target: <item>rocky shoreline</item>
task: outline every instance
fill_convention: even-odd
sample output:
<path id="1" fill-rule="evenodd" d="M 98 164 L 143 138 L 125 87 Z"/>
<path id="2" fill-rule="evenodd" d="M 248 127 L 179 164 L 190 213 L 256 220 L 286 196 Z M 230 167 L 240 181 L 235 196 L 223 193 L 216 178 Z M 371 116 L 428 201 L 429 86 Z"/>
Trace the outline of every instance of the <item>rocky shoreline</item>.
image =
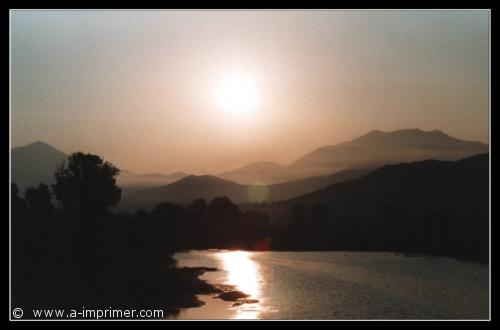
<path id="1" fill-rule="evenodd" d="M 200 278 L 205 272 L 211 272 L 220 271 L 220 269 L 211 267 L 184 267 L 176 269 L 182 276 L 185 279 L 187 294 L 184 301 L 180 301 L 177 309 L 199 307 L 200 307 L 206 304 L 198 298 L 198 295 L 211 295 L 216 299 L 220 299 L 224 301 L 233 302 L 233 306 L 240 306 L 244 304 L 250 304 L 260 302 L 256 299 L 249 299 L 250 295 L 247 294 L 236 289 L 235 285 L 216 284 L 212 284 Z"/>

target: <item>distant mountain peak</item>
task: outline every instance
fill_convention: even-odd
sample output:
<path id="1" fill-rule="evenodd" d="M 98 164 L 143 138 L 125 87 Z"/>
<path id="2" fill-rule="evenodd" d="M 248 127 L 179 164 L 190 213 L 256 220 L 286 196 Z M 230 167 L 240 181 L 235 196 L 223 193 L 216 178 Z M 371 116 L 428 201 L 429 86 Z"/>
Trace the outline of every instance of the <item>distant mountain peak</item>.
<path id="1" fill-rule="evenodd" d="M 62 153 L 64 152 L 62 152 L 53 146 L 43 141 L 37 140 L 37 141 L 27 144 L 26 145 L 13 148 L 13 150 L 20 149 L 38 149 L 53 150 Z"/>
<path id="2" fill-rule="evenodd" d="M 122 200 L 121 204 L 123 208 L 128 209 L 136 207 L 147 209 L 152 208 L 162 202 L 189 203 L 198 198 L 204 198 L 207 200 L 211 200 L 216 197 L 224 196 L 229 197 L 234 201 L 244 201 L 247 196 L 247 192 L 245 186 L 210 175 L 189 175 L 170 184 L 134 192 L 129 194 Z"/>
<path id="3" fill-rule="evenodd" d="M 42 141 L 35 141 L 35 142 L 19 147 L 12 148 L 11 153 L 11 179 L 13 183 L 16 183 L 21 190 L 37 185 L 40 183 L 50 184 L 54 182 L 54 173 L 59 165 L 67 159 L 67 155 L 49 144 Z"/>
<path id="4" fill-rule="evenodd" d="M 442 131 L 437 129 L 433 130 L 426 131 L 418 128 L 404 128 L 406 129 L 401 129 L 390 131 L 383 131 L 376 129 L 375 129 L 360 137 L 370 136 L 377 135 L 392 135 L 409 134 L 413 133 L 414 134 L 438 134 L 447 135 Z"/>
<path id="5" fill-rule="evenodd" d="M 391 131 L 373 130 L 351 141 L 346 142 L 348 143 L 355 142 L 364 142 L 362 143 L 371 142 L 378 143 L 382 142 L 386 143 L 390 140 L 397 139 L 404 139 L 437 138 L 442 138 L 457 140 L 440 130 L 431 130 L 427 131 L 416 128 L 409 128 L 407 129 L 402 129 Z"/>
<path id="6" fill-rule="evenodd" d="M 425 159 L 456 160 L 475 154 L 487 152 L 488 146 L 479 142 L 461 140 L 451 136 L 437 129 L 427 131 L 417 128 L 408 128 L 390 131 L 373 130 L 355 139 L 338 144 L 321 147 L 295 161 L 291 166 L 317 172 L 318 174 L 330 172 L 335 169 L 344 168 L 378 166 L 383 164 L 396 163 L 403 161 L 417 161 Z"/>
<path id="7" fill-rule="evenodd" d="M 39 140 L 36 141 L 31 143 L 25 146 L 31 146 L 29 145 L 38 146 L 50 146 L 49 144 L 43 141 Z"/>
<path id="8" fill-rule="evenodd" d="M 12 153 L 17 153 L 15 154 L 24 153 L 33 153 L 33 152 L 37 154 L 43 153 L 44 154 L 51 154 L 66 158 L 67 156 L 65 153 L 59 150 L 53 146 L 45 142 L 41 141 L 36 141 L 31 143 L 30 143 L 23 146 L 12 148 Z"/>
<path id="9" fill-rule="evenodd" d="M 177 181 L 176 183 L 183 183 L 202 182 L 224 182 L 233 183 L 233 182 L 211 175 L 189 175 Z"/>

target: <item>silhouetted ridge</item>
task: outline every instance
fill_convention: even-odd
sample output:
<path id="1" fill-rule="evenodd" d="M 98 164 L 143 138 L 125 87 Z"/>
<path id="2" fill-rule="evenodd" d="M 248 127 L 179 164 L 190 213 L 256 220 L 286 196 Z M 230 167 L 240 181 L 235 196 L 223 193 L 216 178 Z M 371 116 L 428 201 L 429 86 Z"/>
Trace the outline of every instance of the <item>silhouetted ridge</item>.
<path id="1" fill-rule="evenodd" d="M 461 141 L 446 134 L 439 130 L 425 131 L 416 128 L 414 129 L 404 129 L 395 131 L 385 132 L 377 130 L 372 131 L 349 142 L 353 143 L 386 144 L 394 144 L 419 145 L 430 143 L 438 144 L 445 142 L 459 142 Z"/>
<path id="2" fill-rule="evenodd" d="M 364 178 L 366 179 L 382 177 L 389 175 L 397 176 L 398 175 L 404 174 L 409 177 L 414 173 L 425 172 L 429 175 L 436 174 L 440 175 L 456 168 L 461 168 L 461 166 L 467 166 L 467 169 L 479 165 L 478 170 L 483 169 L 484 171 L 484 164 L 488 162 L 489 154 L 479 154 L 456 161 L 440 161 L 431 159 L 417 162 L 395 164 L 393 165 L 386 165 L 367 174 Z"/>
<path id="3" fill-rule="evenodd" d="M 41 153 L 48 152 L 66 156 L 63 152 L 54 147 L 49 144 L 42 141 L 36 141 L 34 142 L 23 146 L 17 147 L 12 149 L 13 152 L 26 152 L 24 153 L 33 152 Z"/>
<path id="4" fill-rule="evenodd" d="M 218 177 L 210 175 L 189 175 L 180 179 L 172 184 L 170 185 L 183 186 L 192 186 L 196 187 L 214 185 L 222 185 L 233 186 L 235 187 L 240 185 L 234 182 L 227 180 L 222 179 Z"/>
<path id="5" fill-rule="evenodd" d="M 439 130 L 425 131 L 418 129 L 402 129 L 389 132 L 374 130 L 353 140 L 330 146 L 325 146 L 317 149 L 299 159 L 289 166 L 299 171 L 310 171 L 320 173 L 355 167 L 364 168 L 411 161 L 418 161 L 426 159 L 451 160 L 456 160 L 476 154 L 488 152 L 488 145 L 477 142 L 460 140 L 450 136 Z"/>
<path id="6" fill-rule="evenodd" d="M 135 192 L 123 197 L 123 201 L 120 207 L 126 210 L 134 210 L 139 208 L 150 209 L 159 203 L 168 202 L 186 204 L 191 202 L 196 199 L 203 198 L 209 200 L 222 196 L 230 196 L 233 200 L 240 201 L 244 200 L 247 195 L 245 186 L 210 175 L 204 175 L 198 176 L 194 175 L 190 175 L 170 184 L 155 188 Z"/>

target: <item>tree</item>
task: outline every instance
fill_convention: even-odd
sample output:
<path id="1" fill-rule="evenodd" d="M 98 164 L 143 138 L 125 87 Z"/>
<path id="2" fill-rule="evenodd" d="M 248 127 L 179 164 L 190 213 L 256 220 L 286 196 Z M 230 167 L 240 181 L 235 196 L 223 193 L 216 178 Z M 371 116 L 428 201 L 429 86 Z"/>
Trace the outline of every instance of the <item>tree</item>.
<path id="1" fill-rule="evenodd" d="M 89 215 L 102 213 L 119 202 L 121 197 L 121 189 L 117 186 L 115 177 L 118 175 L 120 170 L 108 162 L 103 161 L 102 157 L 95 155 L 78 152 L 72 154 L 68 159 L 67 167 L 64 163 L 56 172 L 55 175 L 56 183 L 52 185 L 53 191 L 56 198 L 68 209 L 74 211 L 79 212 L 83 215 Z"/>
<path id="2" fill-rule="evenodd" d="M 25 199 L 28 205 L 35 215 L 39 216 L 42 218 L 49 218 L 53 215 L 54 208 L 51 202 L 51 194 L 47 185 L 42 183 L 36 188 L 32 187 L 28 189 L 25 194 Z"/>
<path id="3" fill-rule="evenodd" d="M 238 230 L 241 220 L 241 213 L 238 207 L 228 198 L 223 196 L 215 198 L 210 202 L 207 209 L 208 221 L 207 235 L 210 237 L 212 247 L 234 248 L 235 241 L 237 241 L 235 234 Z"/>
<path id="4" fill-rule="evenodd" d="M 167 249 L 174 250 L 179 249 L 181 244 L 185 244 L 185 239 L 186 229 L 185 231 L 187 216 L 188 212 L 182 206 L 168 202 L 164 202 L 156 206 L 154 210 L 151 213 L 151 224 L 153 229 L 150 237 L 157 242 L 157 248 L 159 251 Z"/>
<path id="5" fill-rule="evenodd" d="M 330 215 L 330 211 L 327 205 L 321 204 L 313 204 L 309 210 L 310 216 L 309 226 L 311 243 L 311 248 L 322 250 L 324 250 L 328 248 L 331 238 L 332 230 L 329 219 Z"/>
<path id="6" fill-rule="evenodd" d="M 217 220 L 222 219 L 229 221 L 233 221 L 241 215 L 241 213 L 237 206 L 228 198 L 224 196 L 218 197 L 213 199 L 208 206 L 208 210 L 207 211 L 209 216 Z"/>
<path id="7" fill-rule="evenodd" d="M 201 199 L 196 199 L 190 203 L 189 207 L 189 211 L 196 217 L 202 217 L 206 215 L 207 208 L 207 204 L 205 200 L 206 199 L 200 198 Z"/>
<path id="8" fill-rule="evenodd" d="M 26 205 L 25 200 L 22 199 L 19 195 L 19 190 L 18 186 L 14 183 L 11 183 L 11 201 L 12 213 L 13 217 L 16 216 L 24 216 L 24 213 L 26 209 Z"/>
<path id="9" fill-rule="evenodd" d="M 290 224 L 300 230 L 302 230 L 305 225 L 306 227 L 307 223 L 307 212 L 308 210 L 307 205 L 300 203 L 292 206 L 290 210 L 291 215 L 291 219 Z"/>

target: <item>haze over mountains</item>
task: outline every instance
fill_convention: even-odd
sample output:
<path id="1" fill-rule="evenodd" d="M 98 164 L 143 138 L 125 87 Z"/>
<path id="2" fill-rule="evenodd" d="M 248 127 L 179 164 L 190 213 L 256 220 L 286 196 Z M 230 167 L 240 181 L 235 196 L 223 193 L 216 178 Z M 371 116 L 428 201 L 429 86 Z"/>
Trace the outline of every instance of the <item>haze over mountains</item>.
<path id="1" fill-rule="evenodd" d="M 54 173 L 59 165 L 67 160 L 68 155 L 48 144 L 40 141 L 26 145 L 12 149 L 11 156 L 12 167 L 11 168 L 12 182 L 17 184 L 20 190 L 23 191 L 28 188 L 36 186 L 40 183 L 51 184 L 55 182 Z M 181 172 L 169 174 L 155 173 L 139 174 L 126 170 L 122 170 L 117 178 L 117 183 L 122 189 L 122 194 L 125 195 L 128 193 L 153 187 L 168 184 L 188 175 Z"/>
<path id="2" fill-rule="evenodd" d="M 207 200 L 211 200 L 217 197 L 225 196 L 235 203 L 254 203 L 280 201 L 322 188 L 334 183 L 360 177 L 369 171 L 360 169 L 341 171 L 331 175 L 314 177 L 271 185 L 244 185 L 209 175 L 199 176 L 190 175 L 175 182 L 161 187 L 144 190 L 129 194 L 124 196 L 118 207 L 119 210 L 128 211 L 134 211 L 139 209 L 150 210 L 159 204 L 166 201 L 181 204 L 187 204 L 198 198 L 203 198 Z"/>
<path id="3" fill-rule="evenodd" d="M 369 170 L 383 165 L 428 159 L 445 160 L 455 160 L 489 151 L 488 145 L 482 143 L 459 140 L 437 130 L 431 131 L 424 131 L 417 129 L 403 129 L 391 132 L 372 131 L 356 139 L 335 145 L 321 147 L 304 156 L 287 166 L 281 165 L 271 162 L 262 162 L 252 163 L 238 169 L 215 176 L 206 175 L 200 176 L 189 176 L 185 173 L 179 172 L 167 175 L 159 173 L 141 174 L 123 170 L 116 180 L 123 190 L 123 202 L 121 206 L 149 206 L 159 201 L 168 201 L 180 203 L 187 203 L 197 198 L 211 198 L 224 195 L 239 203 L 247 203 L 253 201 L 279 201 L 304 194 L 340 181 L 359 177 Z M 12 182 L 16 183 L 23 190 L 30 186 L 34 186 L 41 182 L 51 184 L 54 180 L 54 172 L 58 164 L 65 160 L 67 155 L 44 142 L 36 142 L 29 145 L 12 149 Z M 268 187 L 257 186 L 253 184 L 262 184 Z M 119 169 L 121 164 L 115 164 Z"/>
<path id="4" fill-rule="evenodd" d="M 359 178 L 370 170 L 383 165 L 395 163 L 429 159 L 446 160 L 456 160 L 488 151 L 488 145 L 476 142 L 462 141 L 451 137 L 440 131 L 424 131 L 413 129 L 385 133 L 378 131 L 373 131 L 354 140 L 334 146 L 322 147 L 303 157 L 287 167 L 269 162 L 253 163 L 237 170 L 220 175 L 220 177 L 230 178 L 245 185 L 219 179 L 213 176 L 191 176 L 167 186 L 138 192 L 125 197 L 120 206 L 129 211 L 140 208 L 149 209 L 164 201 L 185 204 L 197 198 L 212 199 L 219 196 L 226 196 L 236 203 L 243 203 L 279 201 L 302 195 L 338 182 Z M 253 183 L 278 182 L 286 177 L 291 178 L 325 172 L 337 174 L 327 176 L 323 175 L 262 186 L 250 185 Z"/>
<path id="5" fill-rule="evenodd" d="M 488 152 L 488 145 L 482 143 L 459 140 L 448 135 L 438 130 L 430 131 L 424 131 L 417 129 L 405 129 L 391 132 L 372 131 L 356 139 L 332 146 L 321 147 L 299 159 L 290 165 L 291 169 L 301 172 L 326 173 L 345 168 L 368 167 L 374 167 L 388 164 L 429 159 L 446 160 L 457 160 L 471 155 Z"/>
<path id="6" fill-rule="evenodd" d="M 374 130 L 358 138 L 335 145 L 321 147 L 305 155 L 289 165 L 285 166 L 270 162 L 263 162 L 253 163 L 230 172 L 223 173 L 217 176 L 243 184 L 252 184 L 256 183 L 271 184 L 320 175 L 330 174 L 343 169 L 362 168 L 373 168 L 387 164 L 395 164 L 401 162 L 430 159 L 445 160 L 456 160 L 476 154 L 488 152 L 488 145 L 478 142 L 460 140 L 450 136 L 438 130 L 428 131 L 417 129 L 403 129 L 389 132 Z"/>
<path id="7" fill-rule="evenodd" d="M 171 174 L 153 173 L 139 174 L 127 170 L 123 170 L 119 175 L 117 179 L 117 183 L 122 189 L 122 194 L 125 195 L 133 192 L 142 190 L 157 186 L 164 185 L 174 182 L 184 177 L 188 176 L 188 174 L 181 172 L 176 172 Z"/>
<path id="8" fill-rule="evenodd" d="M 290 174 L 287 167 L 273 162 L 265 161 L 263 162 L 257 162 L 246 165 L 233 171 L 222 173 L 216 176 L 224 179 L 237 182 L 243 184 L 255 184 L 257 183 L 270 184 L 287 181 L 290 179 Z"/>

